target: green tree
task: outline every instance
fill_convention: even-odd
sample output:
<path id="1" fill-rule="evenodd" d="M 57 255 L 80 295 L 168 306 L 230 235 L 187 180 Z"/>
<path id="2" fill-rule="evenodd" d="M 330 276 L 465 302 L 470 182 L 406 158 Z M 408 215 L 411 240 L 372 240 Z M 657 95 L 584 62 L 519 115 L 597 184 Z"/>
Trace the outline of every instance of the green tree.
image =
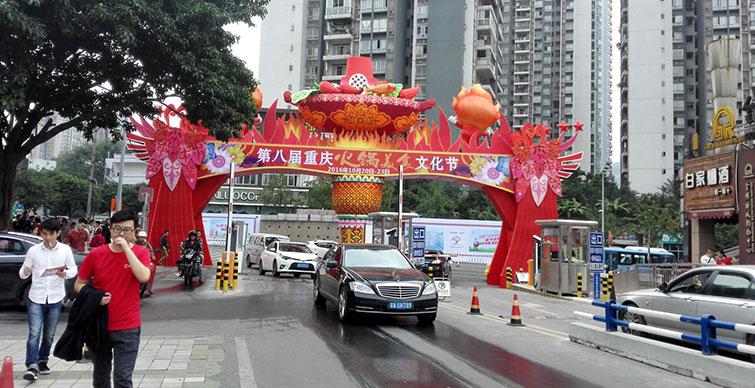
<path id="1" fill-rule="evenodd" d="M 559 218 L 574 219 L 582 219 L 586 212 L 585 206 L 575 198 L 569 198 L 565 199 L 558 200 L 558 208 Z"/>
<path id="2" fill-rule="evenodd" d="M 112 199 L 117 197 L 117 183 L 109 182 L 104 185 L 98 185 L 94 187 L 94 193 L 92 203 L 93 212 L 101 214 L 109 213 Z M 141 211 L 143 203 L 138 200 L 138 194 L 141 187 L 147 185 L 142 183 L 143 184 L 128 185 L 124 184 L 122 191 L 122 208 L 137 212 Z"/>
<path id="3" fill-rule="evenodd" d="M 661 195 L 655 194 L 642 194 L 639 199 L 633 220 L 636 230 L 644 235 L 646 245 L 650 247 L 657 246 L 662 235 L 667 234 L 675 236 L 681 232 L 678 204 L 675 206 L 664 206 L 660 199 Z"/>
<path id="4" fill-rule="evenodd" d="M 18 172 L 17 185 L 15 193 L 15 200 L 23 204 L 28 209 L 37 210 L 44 208 L 48 214 L 72 216 L 78 211 L 83 215 L 86 205 L 88 183 L 84 180 L 58 171 L 42 170 L 44 171 L 25 170 Z"/>
<path id="5" fill-rule="evenodd" d="M 292 191 L 287 188 L 286 179 L 285 174 L 269 174 L 270 179 L 267 186 L 265 186 L 260 196 L 262 203 L 271 208 L 274 213 L 290 213 L 294 212 L 296 208 L 302 204 L 302 199 Z"/>
<path id="6" fill-rule="evenodd" d="M 256 86 L 253 76 L 240 59 L 232 55 L 230 48 L 238 39 L 222 27 L 237 21 L 251 26 L 252 17 L 264 15 L 268 0 L 211 1 L 179 0 L 165 2 L 123 1 L 32 1 L 10 0 L 0 2 L 0 64 L 0 139 L 0 229 L 8 229 L 18 165 L 33 148 L 69 128 L 83 131 L 86 138 L 91 139 L 95 128 L 107 128 L 116 139 L 119 125 L 128 125 L 124 119 L 134 114 L 150 115 L 156 112 L 153 105 L 173 96 L 180 97 L 188 111 L 188 119 L 195 123 L 199 121 L 217 138 L 224 140 L 237 135 L 243 124 L 252 126 L 257 108 L 250 97 Z"/>
<path id="7" fill-rule="evenodd" d="M 78 178 L 88 180 L 90 169 L 89 167 L 92 159 L 92 143 L 86 143 L 58 156 L 56 160 L 56 170 Z M 95 144 L 95 159 L 94 178 L 101 184 L 105 184 L 106 163 L 106 159 L 120 152 L 122 147 L 122 141 L 113 142 L 105 140 Z"/>
<path id="8" fill-rule="evenodd" d="M 24 169 L 18 172 L 16 183 L 17 186 L 15 192 L 14 200 L 24 205 L 24 208 L 33 211 L 44 207 L 48 208 L 55 199 L 50 197 L 59 195 L 50 191 L 53 184 L 50 177 L 38 171 L 28 169 Z"/>
<path id="9" fill-rule="evenodd" d="M 305 199 L 306 207 L 314 209 L 333 209 L 332 198 L 332 183 L 330 178 L 317 177 L 315 180 L 310 181 L 306 184 L 310 189 L 308 194 Z"/>

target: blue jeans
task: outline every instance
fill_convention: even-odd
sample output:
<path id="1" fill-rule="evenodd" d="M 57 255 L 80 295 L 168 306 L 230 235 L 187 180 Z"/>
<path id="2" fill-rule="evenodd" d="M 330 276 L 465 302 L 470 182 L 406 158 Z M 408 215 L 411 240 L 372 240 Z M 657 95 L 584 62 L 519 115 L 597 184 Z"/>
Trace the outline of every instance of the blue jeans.
<path id="1" fill-rule="evenodd" d="M 27 302 L 29 333 L 26 348 L 26 368 L 32 368 L 39 369 L 38 365 L 40 361 L 43 362 L 48 362 L 51 349 L 54 339 L 55 332 L 59 319 L 61 310 L 62 302 L 51 304 L 37 304 L 28 299 Z M 40 347 L 40 335 L 42 338 Z"/>
<path id="2" fill-rule="evenodd" d="M 110 374 L 112 368 L 113 374 L 113 382 L 116 388 L 133 388 L 132 377 L 138 352 L 140 340 L 140 327 L 129 329 L 112 331 L 108 331 L 109 337 L 109 344 L 104 346 L 102 349 L 92 350 L 92 360 L 94 365 L 93 372 L 93 388 L 110 388 Z"/>

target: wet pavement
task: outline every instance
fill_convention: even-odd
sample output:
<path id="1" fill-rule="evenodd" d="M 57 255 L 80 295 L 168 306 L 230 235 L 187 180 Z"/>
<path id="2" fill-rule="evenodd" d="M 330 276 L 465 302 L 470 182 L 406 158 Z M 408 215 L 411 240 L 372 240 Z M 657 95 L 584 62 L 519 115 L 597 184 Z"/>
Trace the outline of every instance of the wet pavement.
<path id="1" fill-rule="evenodd" d="M 452 288 L 453 297 L 441 303 L 437 321 L 430 325 L 419 325 L 413 317 L 365 317 L 347 325 L 339 321 L 333 303 L 318 308 L 312 304 L 312 281 L 308 278 L 261 276 L 248 270 L 240 276 L 238 290 L 225 294 L 214 290 L 214 271 L 205 270 L 205 284 L 187 291 L 173 270 L 160 268 L 153 288 L 155 294 L 142 300 L 142 348 L 135 373 L 135 386 L 150 387 L 204 386 L 209 387 L 519 387 L 671 386 L 702 387 L 708 384 L 569 342 L 567 336 L 569 322 L 577 320 L 570 312 L 583 305 L 531 295 L 519 295 L 525 327 L 507 326 L 513 292 L 485 285 L 477 266 L 466 272 L 460 270 Z M 22 310 L 0 307 L 0 353 L 13 349 L 17 387 L 27 386 L 21 379 L 27 317 Z M 53 375 L 41 377 L 34 386 L 91 386 L 91 371 L 77 364 L 60 361 L 53 365 Z M 467 315 L 473 286 L 478 286 L 483 316 Z M 64 311 L 57 337 L 62 333 L 67 315 Z"/>

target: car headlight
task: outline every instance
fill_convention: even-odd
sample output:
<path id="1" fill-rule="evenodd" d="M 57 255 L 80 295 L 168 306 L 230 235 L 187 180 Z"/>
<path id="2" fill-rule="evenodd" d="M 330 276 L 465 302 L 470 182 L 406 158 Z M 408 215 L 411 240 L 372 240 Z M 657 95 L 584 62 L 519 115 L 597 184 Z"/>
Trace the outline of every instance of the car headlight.
<path id="1" fill-rule="evenodd" d="M 291 261 L 295 259 L 294 258 L 284 255 L 280 255 L 280 259 Z"/>
<path id="2" fill-rule="evenodd" d="M 351 291 L 359 293 L 368 294 L 375 294 L 374 290 L 369 286 L 366 284 L 359 282 L 353 281 L 348 284 L 351 290 Z"/>
<path id="3" fill-rule="evenodd" d="M 436 288 L 433 282 L 429 283 L 428 284 L 423 291 L 422 295 L 433 295 L 437 293 Z"/>

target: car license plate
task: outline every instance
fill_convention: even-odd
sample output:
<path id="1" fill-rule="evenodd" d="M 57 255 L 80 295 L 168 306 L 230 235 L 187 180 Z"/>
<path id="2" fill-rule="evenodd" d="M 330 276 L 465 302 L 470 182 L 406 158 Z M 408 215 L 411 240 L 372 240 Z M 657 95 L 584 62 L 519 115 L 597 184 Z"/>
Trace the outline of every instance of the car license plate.
<path id="1" fill-rule="evenodd" d="M 302 268 L 306 269 L 309 268 L 309 264 L 301 263 L 299 263 L 298 266 L 298 268 Z"/>
<path id="2" fill-rule="evenodd" d="M 388 308 L 394 310 L 407 310 L 412 309 L 412 302 L 395 302 L 391 301 L 393 302 L 389 302 Z"/>

